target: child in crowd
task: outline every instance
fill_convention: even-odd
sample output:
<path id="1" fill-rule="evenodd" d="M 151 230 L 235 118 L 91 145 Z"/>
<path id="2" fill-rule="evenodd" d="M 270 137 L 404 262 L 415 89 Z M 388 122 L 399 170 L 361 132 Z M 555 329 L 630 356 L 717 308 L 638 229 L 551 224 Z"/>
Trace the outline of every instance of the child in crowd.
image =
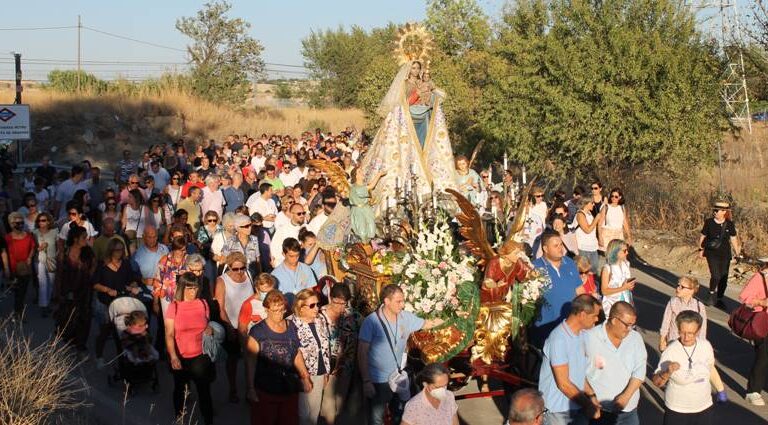
<path id="1" fill-rule="evenodd" d="M 148 330 L 148 318 L 146 313 L 139 310 L 128 314 L 125 318 L 125 328 L 121 336 L 121 342 L 127 358 L 132 364 L 147 363 L 157 361 L 159 357 L 158 353 L 152 345 Z"/>
<path id="2" fill-rule="evenodd" d="M 579 276 L 582 282 L 582 285 L 576 289 L 576 295 L 589 294 L 599 300 L 601 298 L 599 292 L 598 294 L 594 272 L 593 274 L 591 264 L 588 258 L 584 256 L 576 256 L 574 260 L 577 266 L 579 272 Z"/>
<path id="3" fill-rule="evenodd" d="M 698 280 L 692 276 L 681 276 L 675 291 L 675 295 L 671 297 L 666 306 L 660 329 L 660 337 L 659 348 L 662 352 L 666 349 L 669 342 L 673 341 L 679 337 L 678 330 L 675 322 L 677 315 L 684 311 L 688 310 L 695 311 L 701 315 L 703 320 L 699 333 L 698 338 L 702 339 L 706 339 L 707 324 L 707 314 L 705 305 L 695 297 L 700 285 Z M 717 400 L 722 403 L 727 401 L 727 396 L 724 385 L 718 371 L 713 365 L 711 370 L 710 381 L 717 391 Z"/>

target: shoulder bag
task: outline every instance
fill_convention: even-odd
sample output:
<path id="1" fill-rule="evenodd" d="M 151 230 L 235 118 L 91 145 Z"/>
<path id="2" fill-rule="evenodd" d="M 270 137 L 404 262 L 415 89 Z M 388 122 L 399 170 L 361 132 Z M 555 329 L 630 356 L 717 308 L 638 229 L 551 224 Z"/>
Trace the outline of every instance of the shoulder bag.
<path id="1" fill-rule="evenodd" d="M 388 378 L 388 384 L 391 390 L 392 391 L 397 394 L 401 401 L 405 402 L 409 400 L 411 395 L 410 386 L 410 379 L 407 372 L 401 367 L 401 363 L 395 352 L 394 345 L 390 337 L 388 329 L 380 315 L 380 312 L 377 308 L 376 313 L 377 317 L 382 327 L 382 329 L 386 337 L 395 361 L 396 369 Z"/>
<path id="2" fill-rule="evenodd" d="M 728 324 L 734 334 L 740 337 L 750 340 L 759 340 L 768 337 L 768 312 L 765 308 L 761 311 L 757 311 L 743 303 L 735 310 L 731 314 L 729 318 Z M 764 273 L 760 273 L 762 281 L 764 292 L 768 298 L 768 287 Z"/>
<path id="3" fill-rule="evenodd" d="M 707 238 L 704 248 L 711 251 L 717 250 L 722 246 L 723 240 L 725 236 L 725 232 L 727 221 L 726 221 L 721 224 L 721 230 L 719 236 L 716 238 Z"/>

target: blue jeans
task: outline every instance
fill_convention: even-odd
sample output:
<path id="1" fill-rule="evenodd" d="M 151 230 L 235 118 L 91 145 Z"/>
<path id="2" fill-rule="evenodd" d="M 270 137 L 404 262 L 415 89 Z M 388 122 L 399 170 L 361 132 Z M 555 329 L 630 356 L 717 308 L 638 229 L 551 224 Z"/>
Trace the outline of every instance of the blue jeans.
<path id="1" fill-rule="evenodd" d="M 589 422 L 587 418 L 578 410 L 571 410 L 573 411 L 557 412 L 547 412 L 544 418 L 544 425 L 587 425 Z"/>
<path id="2" fill-rule="evenodd" d="M 399 425 L 401 421 L 404 410 L 405 403 L 394 393 L 391 390 L 388 383 L 373 383 L 375 390 L 375 395 L 369 401 L 369 416 L 368 425 L 383 425 L 384 421 L 384 416 L 388 406 L 391 417 L 390 425 Z"/>
<path id="3" fill-rule="evenodd" d="M 600 419 L 591 421 L 591 425 L 639 425 L 640 423 L 637 409 L 627 412 L 619 412 L 617 413 L 602 411 Z"/>

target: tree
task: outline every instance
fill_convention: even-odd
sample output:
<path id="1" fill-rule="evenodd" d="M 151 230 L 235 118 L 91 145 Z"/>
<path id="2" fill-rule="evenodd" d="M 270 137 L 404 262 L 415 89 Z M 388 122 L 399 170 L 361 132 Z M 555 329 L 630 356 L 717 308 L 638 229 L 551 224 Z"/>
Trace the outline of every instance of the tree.
<path id="1" fill-rule="evenodd" d="M 309 36 L 302 40 L 302 53 L 313 78 L 320 82 L 315 97 L 325 99 L 330 103 L 343 107 L 349 107 L 356 106 L 359 91 L 362 87 L 360 83 L 372 61 L 381 56 L 391 56 L 392 43 L 396 29 L 391 23 L 388 27 L 371 30 L 370 34 L 360 27 L 354 26 L 348 31 L 341 27 L 335 30 L 312 31 Z"/>
<path id="2" fill-rule="evenodd" d="M 251 24 L 239 18 L 229 18 L 227 14 L 233 6 L 225 1 L 215 1 L 205 4 L 195 17 L 183 17 L 177 20 L 176 27 L 181 33 L 192 39 L 192 44 L 186 48 L 192 65 L 193 93 L 211 101 L 239 105 L 244 102 L 250 90 L 251 80 L 259 77 L 265 68 L 261 55 L 263 48 L 258 41 L 247 34 Z"/>
<path id="3" fill-rule="evenodd" d="M 488 137 L 508 148 L 514 158 L 553 178 L 591 173 L 596 166 L 608 170 L 650 164 L 656 169 L 685 169 L 679 165 L 696 163 L 711 157 L 711 146 L 718 137 L 723 118 L 719 93 L 720 64 L 712 46 L 702 41 L 690 9 L 671 0 L 593 2 L 586 0 L 522 0 L 505 15 L 494 54 L 504 59 L 504 63 L 490 68 L 490 81 L 483 91 L 481 122 Z"/>
<path id="4" fill-rule="evenodd" d="M 437 45 L 441 51 L 449 56 L 457 56 L 471 50 L 485 49 L 491 35 L 491 29 L 487 18 L 475 0 L 429 0 L 427 4 L 426 19 L 425 23 L 427 28 L 433 35 Z"/>
<path id="5" fill-rule="evenodd" d="M 294 97 L 294 91 L 289 82 L 284 81 L 276 82 L 275 86 L 274 94 L 277 99 L 289 99 Z"/>

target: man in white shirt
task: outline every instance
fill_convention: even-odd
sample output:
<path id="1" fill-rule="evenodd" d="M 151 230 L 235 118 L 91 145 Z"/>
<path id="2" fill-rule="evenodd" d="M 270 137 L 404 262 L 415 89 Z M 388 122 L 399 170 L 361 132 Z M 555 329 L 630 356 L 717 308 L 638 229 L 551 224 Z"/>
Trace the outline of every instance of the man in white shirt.
<path id="1" fill-rule="evenodd" d="M 634 330 L 637 320 L 636 311 L 631 304 L 620 301 L 612 306 L 607 320 L 602 324 L 586 331 L 584 345 L 587 358 L 587 371 L 586 378 L 592 388 L 601 407 L 601 419 L 612 419 L 609 423 L 632 424 L 640 424 L 637 409 L 640 397 L 639 390 L 645 379 L 647 354 L 642 336 Z"/>
<path id="2" fill-rule="evenodd" d="M 322 204 L 323 208 L 321 212 L 311 220 L 306 229 L 317 235 L 320 229 L 326 221 L 337 205 L 337 199 L 332 191 L 325 191 L 322 196 Z"/>
<path id="3" fill-rule="evenodd" d="M 217 213 L 219 217 L 223 217 L 223 206 L 225 202 L 223 194 L 219 188 L 221 181 L 219 176 L 214 174 L 209 174 L 205 179 L 206 186 L 202 190 L 201 211 L 203 216 L 209 211 L 213 211 Z"/>
<path id="4" fill-rule="evenodd" d="M 169 184 L 170 180 L 170 175 L 166 169 L 162 167 L 160 161 L 156 160 L 152 162 L 150 168 L 148 171 L 148 175 L 154 178 L 155 187 L 158 192 L 161 193 L 163 192 L 165 187 Z"/>
<path id="5" fill-rule="evenodd" d="M 263 154 L 263 149 L 257 149 L 254 156 L 251 159 L 251 165 L 253 170 L 258 174 L 264 167 L 267 159 Z"/>
<path id="6" fill-rule="evenodd" d="M 72 166 L 70 178 L 60 184 L 57 188 L 55 193 L 54 206 L 53 210 L 55 213 L 58 209 L 58 216 L 59 220 L 67 218 L 67 210 L 66 205 L 73 197 L 76 191 L 82 189 L 87 190 L 87 183 L 83 180 L 84 174 L 84 169 L 78 165 Z"/>
<path id="7" fill-rule="evenodd" d="M 299 230 L 304 227 L 305 222 L 306 212 L 302 206 L 297 204 L 293 204 L 290 209 L 290 216 L 291 220 L 289 224 L 284 225 L 275 231 L 274 235 L 270 244 L 270 251 L 273 258 L 272 265 L 275 267 L 283 262 L 283 254 L 282 250 L 283 246 L 283 241 L 288 238 L 293 238 L 298 239 Z"/>
<path id="8" fill-rule="evenodd" d="M 301 180 L 301 175 L 297 176 L 293 173 L 293 169 L 292 165 L 288 163 L 284 163 L 283 168 L 281 172 L 278 177 L 283 183 L 287 187 L 292 187 L 299 183 L 300 178 Z"/>
<path id="9" fill-rule="evenodd" d="M 265 229 L 272 234 L 274 231 L 275 220 L 278 213 L 277 206 L 272 198 L 273 192 L 271 184 L 267 183 L 261 183 L 259 186 L 259 192 L 252 194 L 246 202 L 246 206 L 250 214 L 258 212 L 262 216 L 263 220 L 262 224 Z"/>

